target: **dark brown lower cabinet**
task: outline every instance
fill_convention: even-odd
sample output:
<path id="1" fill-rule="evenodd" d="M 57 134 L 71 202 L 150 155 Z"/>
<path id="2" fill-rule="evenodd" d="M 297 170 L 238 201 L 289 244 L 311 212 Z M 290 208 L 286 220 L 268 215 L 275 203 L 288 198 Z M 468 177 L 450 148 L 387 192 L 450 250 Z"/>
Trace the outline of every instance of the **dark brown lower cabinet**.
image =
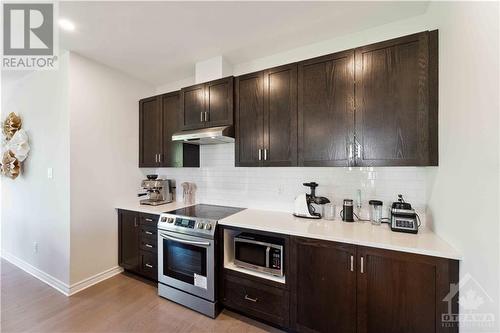
<path id="1" fill-rule="evenodd" d="M 345 333 L 356 332 L 356 291 L 355 246 L 351 245 L 311 239 L 294 237 L 292 239 L 290 276 L 291 280 L 291 329 L 300 332 L 340 332 Z"/>
<path id="2" fill-rule="evenodd" d="M 118 241 L 119 265 L 129 272 L 138 274 L 153 280 L 157 280 L 157 231 L 156 226 L 158 219 L 158 215 L 146 214 L 124 210 L 118 210 Z"/>
<path id="3" fill-rule="evenodd" d="M 447 302 L 443 301 L 450 289 L 450 283 L 458 283 L 458 262 L 454 260 L 338 243 L 296 237 L 292 237 L 290 278 L 291 282 L 291 329 L 298 332 L 315 332 L 402 333 L 458 332 L 458 327 L 447 327 L 441 323 L 441 315 L 447 313 Z M 458 311 L 456 296 L 452 305 L 454 312 Z"/>

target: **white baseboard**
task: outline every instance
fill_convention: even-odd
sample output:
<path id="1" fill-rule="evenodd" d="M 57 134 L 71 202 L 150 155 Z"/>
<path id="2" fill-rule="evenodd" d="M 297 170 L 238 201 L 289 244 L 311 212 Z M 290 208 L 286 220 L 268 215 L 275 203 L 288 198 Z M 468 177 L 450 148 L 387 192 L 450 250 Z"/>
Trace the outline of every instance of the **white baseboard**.
<path id="1" fill-rule="evenodd" d="M 4 251 L 2 251 L 1 256 L 3 258 L 24 271 L 67 296 L 73 295 L 89 287 L 123 272 L 123 268 L 116 266 L 73 284 L 69 285 L 52 276 L 11 254 Z"/>
<path id="2" fill-rule="evenodd" d="M 73 295 L 89 287 L 105 280 L 123 272 L 123 268 L 118 266 L 109 269 L 90 277 L 75 283 L 70 286 L 69 291 L 69 296 Z"/>
<path id="3" fill-rule="evenodd" d="M 36 278 L 52 287 L 67 296 L 69 296 L 70 289 L 69 285 L 50 275 L 26 262 L 13 255 L 2 250 L 2 258 L 3 258 L 24 271 Z"/>

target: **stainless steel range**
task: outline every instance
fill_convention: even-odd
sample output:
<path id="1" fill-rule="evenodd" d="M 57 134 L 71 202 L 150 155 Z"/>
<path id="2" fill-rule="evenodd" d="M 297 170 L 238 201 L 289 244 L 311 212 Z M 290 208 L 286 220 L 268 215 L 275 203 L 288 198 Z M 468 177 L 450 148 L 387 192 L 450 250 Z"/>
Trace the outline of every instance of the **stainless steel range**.
<path id="1" fill-rule="evenodd" d="M 212 205 L 198 204 L 160 214 L 158 225 L 158 291 L 159 295 L 193 309 L 213 318 L 217 315 L 217 298 L 215 294 L 216 277 L 215 268 L 215 259 L 218 255 L 216 234 L 217 224 L 219 220 L 243 210 L 238 208 Z"/>

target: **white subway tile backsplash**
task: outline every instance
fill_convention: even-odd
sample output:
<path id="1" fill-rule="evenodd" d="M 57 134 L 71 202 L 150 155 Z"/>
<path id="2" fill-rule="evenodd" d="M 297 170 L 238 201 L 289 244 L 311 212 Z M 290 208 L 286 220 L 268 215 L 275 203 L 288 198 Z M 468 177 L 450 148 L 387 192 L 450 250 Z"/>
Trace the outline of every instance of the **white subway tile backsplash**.
<path id="1" fill-rule="evenodd" d="M 176 180 L 178 201 L 182 200 L 182 190 L 179 184 L 186 181 L 196 183 L 198 188 L 196 196 L 197 202 L 262 209 L 269 209 L 293 212 L 293 203 L 295 196 L 307 190 L 301 183 L 311 181 L 319 183 L 317 193 L 331 199 L 339 207 L 344 198 L 356 198 L 357 189 L 361 190 L 364 208 L 368 208 L 368 200 L 373 199 L 383 200 L 386 209 L 401 194 L 424 216 L 427 201 L 426 194 L 425 168 L 413 167 L 338 168 L 328 167 L 322 168 L 314 167 L 236 168 L 234 164 L 234 144 L 200 146 L 200 168 L 163 168 L 155 170 L 162 177 Z M 367 211 L 363 209 L 362 213 Z"/>

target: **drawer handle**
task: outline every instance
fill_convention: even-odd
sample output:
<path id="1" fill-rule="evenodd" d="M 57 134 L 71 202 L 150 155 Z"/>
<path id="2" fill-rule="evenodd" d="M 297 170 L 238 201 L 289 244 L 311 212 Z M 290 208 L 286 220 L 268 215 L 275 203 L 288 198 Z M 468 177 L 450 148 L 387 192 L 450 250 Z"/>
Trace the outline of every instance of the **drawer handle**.
<path id="1" fill-rule="evenodd" d="M 149 231 L 145 231 L 146 234 L 148 235 L 152 235 L 153 233 Z"/>
<path id="2" fill-rule="evenodd" d="M 149 268 L 153 268 L 153 266 L 149 264 L 145 264 L 145 266 Z"/>
<path id="3" fill-rule="evenodd" d="M 258 301 L 258 298 L 252 298 L 247 295 L 245 295 L 244 299 L 255 303 L 256 302 Z"/>
<path id="4" fill-rule="evenodd" d="M 153 222 L 153 219 L 147 218 L 144 219 L 146 220 L 144 221 Z"/>
<path id="5" fill-rule="evenodd" d="M 145 246 L 149 248 L 153 248 L 153 245 L 149 244 L 145 244 Z"/>

